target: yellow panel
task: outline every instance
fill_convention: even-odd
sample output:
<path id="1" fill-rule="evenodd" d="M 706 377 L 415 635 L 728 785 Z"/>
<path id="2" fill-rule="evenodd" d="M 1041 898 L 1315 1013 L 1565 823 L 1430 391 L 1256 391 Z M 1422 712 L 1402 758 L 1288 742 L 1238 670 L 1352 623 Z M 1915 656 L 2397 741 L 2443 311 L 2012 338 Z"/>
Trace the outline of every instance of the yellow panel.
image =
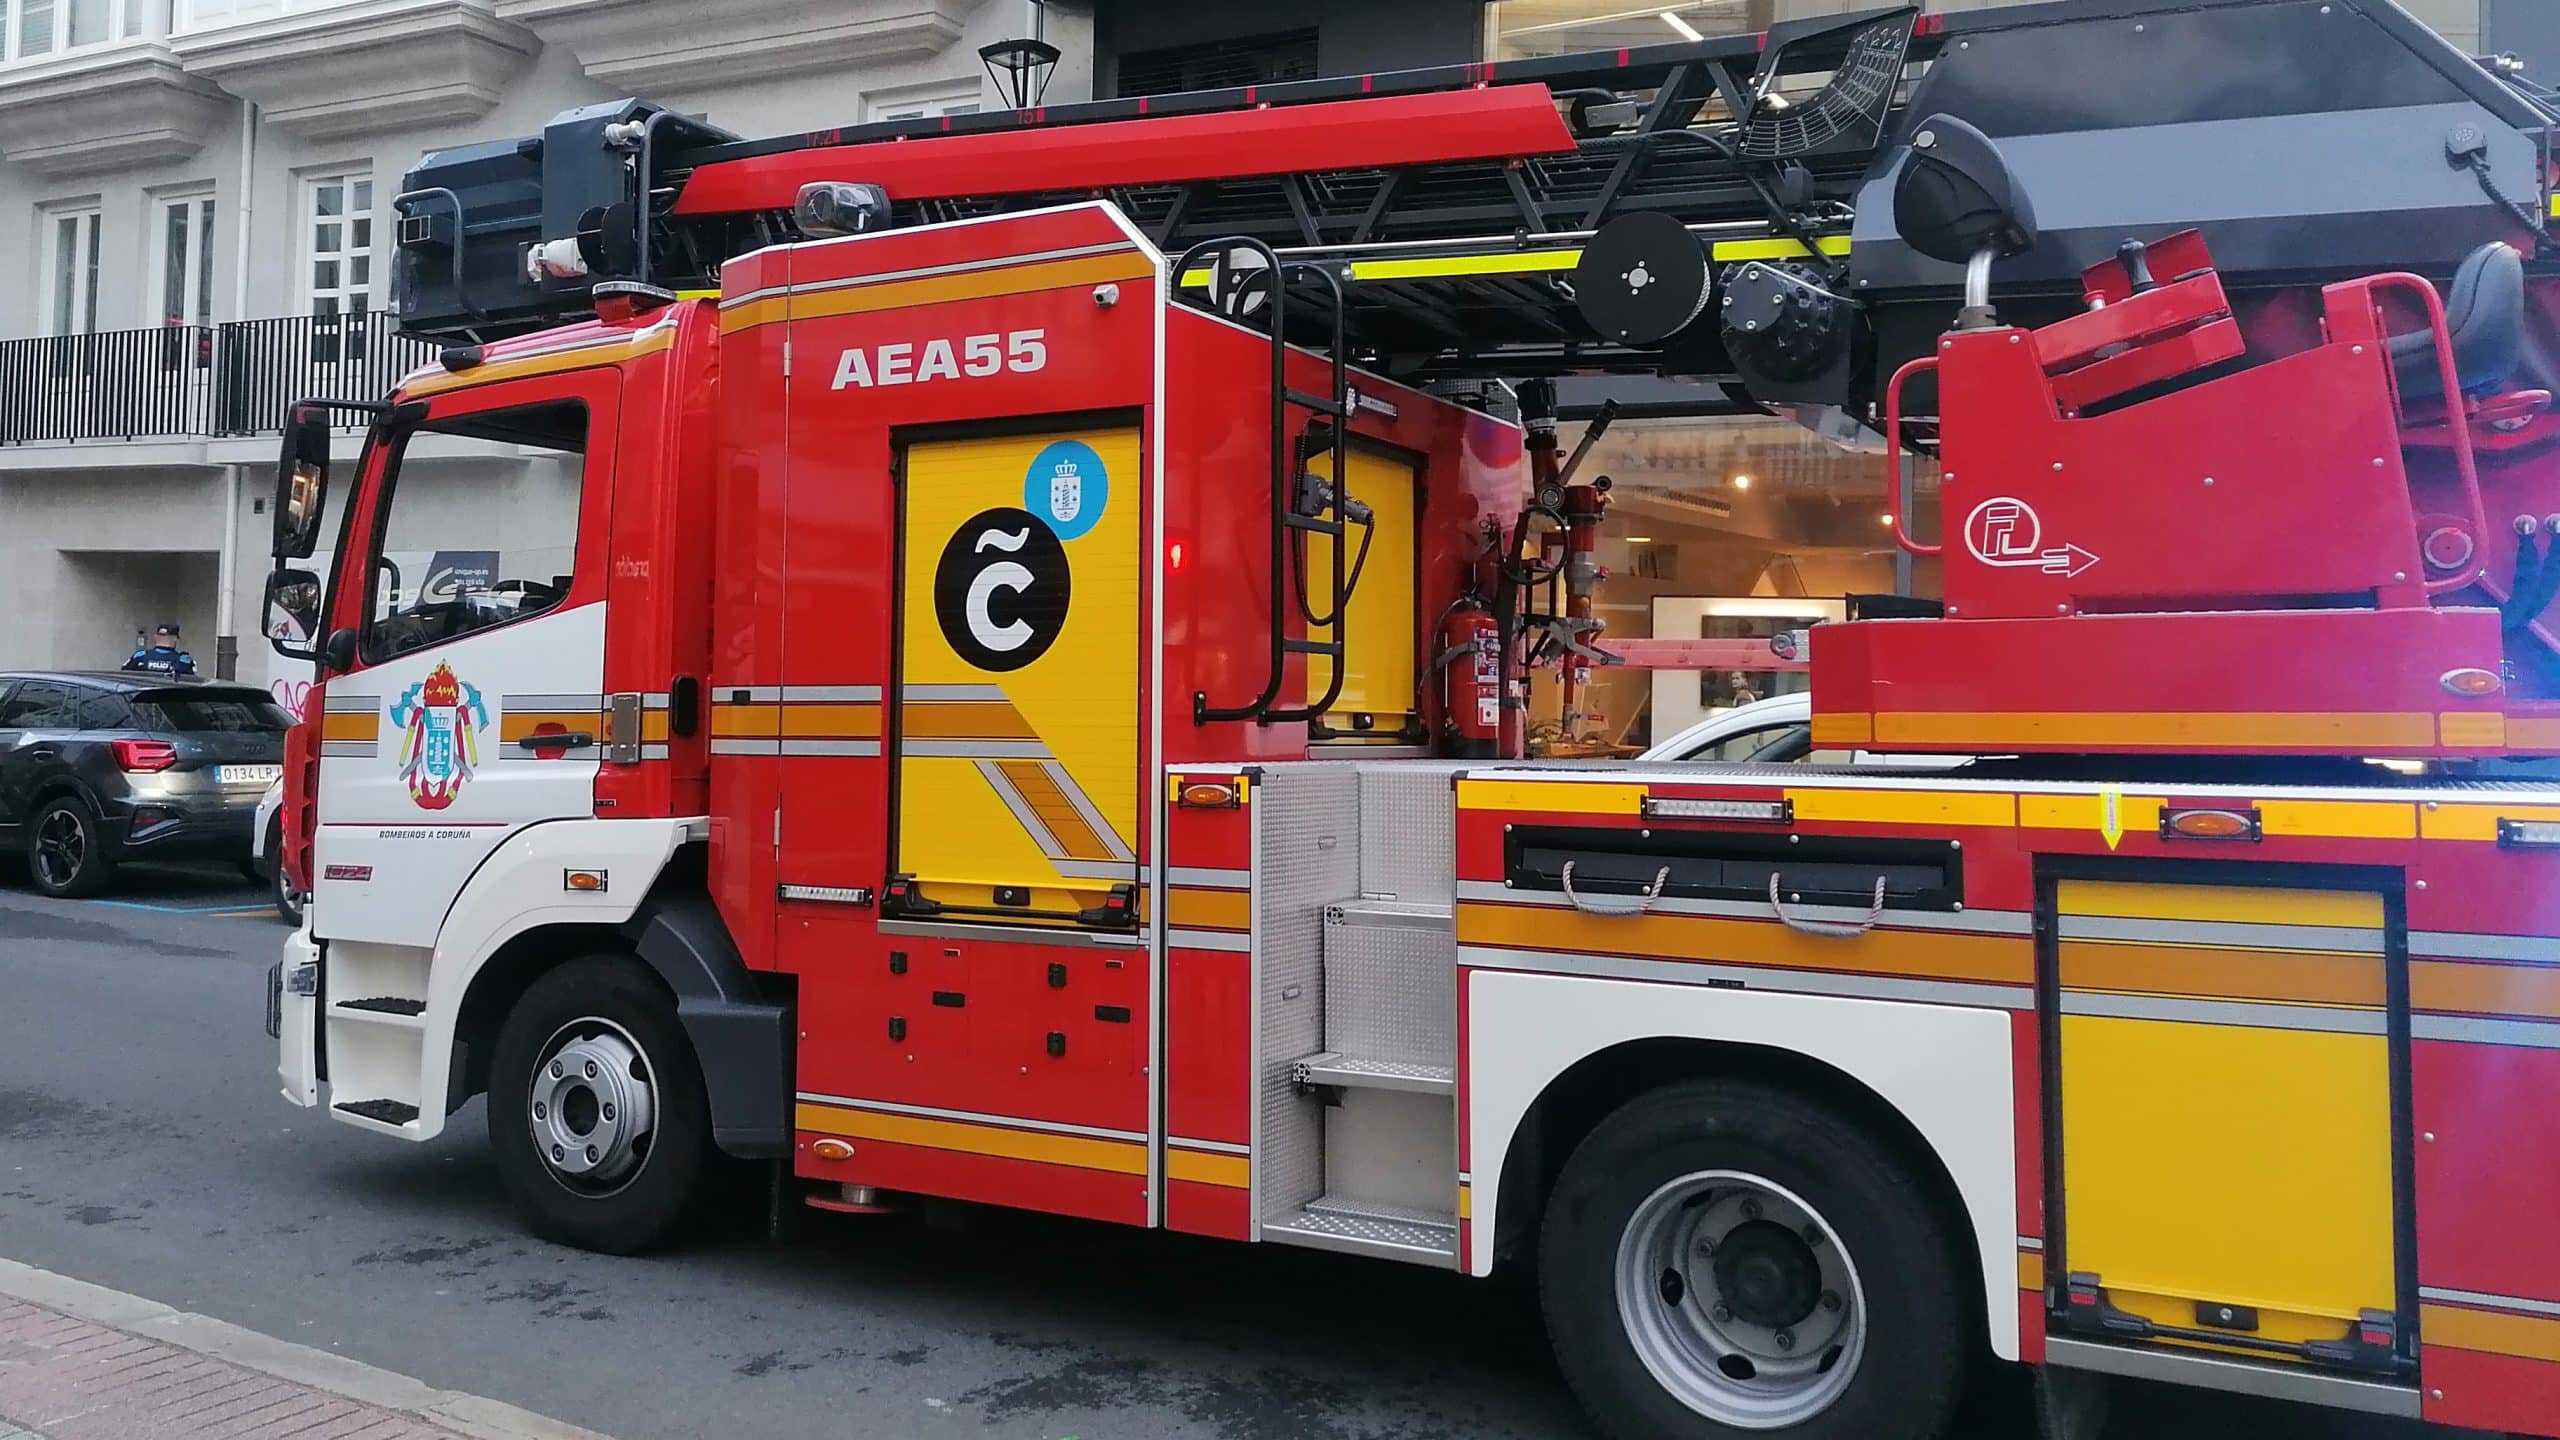
<path id="1" fill-rule="evenodd" d="M 2067 1015 L 2061 1021 L 2062 1168 L 2070 1269 L 2095 1273 L 2120 1306 L 2145 1306 L 2170 1323 L 2193 1324 L 2192 1301 L 2207 1300 L 2258 1307 L 2272 1337 L 2283 1327 L 2328 1335 L 2366 1309 L 2393 1309 L 2395 1289 L 2387 1044 L 2374 1036 Z"/>
<path id="2" fill-rule="evenodd" d="M 1349 494 L 1371 507 L 1375 523 L 1369 551 L 1348 609 L 1344 688 L 1328 713 L 1339 717 L 1362 712 L 1393 719 L 1378 727 L 1391 730 L 1413 711 L 1416 688 L 1416 518 L 1418 479 L 1410 464 L 1356 448 L 1348 454 Z M 1330 537 L 1305 536 L 1309 605 L 1326 611 L 1333 582 Z M 1309 700 L 1320 696 L 1332 677 L 1331 659 L 1313 654 L 1307 661 Z M 1309 627 L 1310 640 L 1329 639 L 1334 627 Z M 1328 478 L 1328 455 L 1309 469 Z M 1345 540 L 1355 556 L 1360 538 L 1356 528 Z"/>
<path id="3" fill-rule="evenodd" d="M 2277 889 L 2071 880 L 2063 880 L 2058 887 L 2057 907 L 2065 915 L 2208 922 L 2273 924 L 2376 929 L 2384 922 L 2382 897 L 2368 892 Z"/>
<path id="4" fill-rule="evenodd" d="M 1481 781 L 1467 780 L 1460 782 L 1458 802 L 1461 809 L 1563 813 L 1639 815 L 1646 788 L 1642 785 L 1525 780 Z"/>
<path id="5" fill-rule="evenodd" d="M 2410 839 L 2416 836 L 2416 809 L 2408 802 L 2311 801 L 2266 800 L 2258 803 L 2264 833 L 2273 836 L 2296 836 L 2332 838 Z"/>
<path id="6" fill-rule="evenodd" d="M 2021 825 L 2031 828 L 2077 830 L 2107 833 L 2107 796 L 2102 794 L 2080 795 L 2027 794 L 2019 797 Z M 2157 833 L 2161 802 L 2156 798 L 2116 794 L 2114 798 L 2116 831 L 2119 838 L 2126 833 Z"/>
<path id="7" fill-rule="evenodd" d="M 917 877 L 928 900 L 983 906 L 996 886 L 1028 886 L 1036 912 L 1090 907 L 1114 881 L 1062 874 L 1056 862 L 1081 859 L 1082 841 L 1063 835 L 1048 841 L 1025 823 L 985 772 L 998 762 L 1054 760 L 1124 847 L 1134 848 L 1138 804 L 1139 518 L 1143 496 L 1137 431 L 1112 429 L 977 438 L 912 445 L 905 453 L 902 636 L 898 695 L 903 725 L 912 720 L 944 754 L 911 753 L 928 740 L 909 730 L 900 739 L 895 867 Z M 961 550 L 993 634 L 1033 622 L 1012 606 L 1054 536 L 1069 575 L 1067 607 L 1047 645 L 1014 669 L 985 669 L 947 637 L 935 580 L 947 546 L 965 531 L 982 540 Z M 1060 442 L 1086 447 L 1101 473 L 1080 476 L 1069 520 L 1057 520 L 1052 474 L 1031 475 L 1044 450 Z M 1013 512 L 1014 531 L 979 519 L 992 509 Z M 919 687 L 992 687 L 984 699 Z M 1049 532 L 1025 540 L 1022 519 Z M 1016 641 L 1008 650 L 1033 649 L 1037 641 Z"/>
<path id="8" fill-rule="evenodd" d="M 2497 824 L 2500 819 L 2560 821 L 2560 806 L 2444 804 L 2422 810 L 2419 818 L 2423 838 L 2434 840 L 2456 840 L 2494 843 L 2498 839 Z"/>
<path id="9" fill-rule="evenodd" d="M 2002 793 L 1840 788 L 1836 789 L 1790 789 L 1786 793 L 1798 821 L 2011 827 L 2016 821 L 2015 796 Z"/>

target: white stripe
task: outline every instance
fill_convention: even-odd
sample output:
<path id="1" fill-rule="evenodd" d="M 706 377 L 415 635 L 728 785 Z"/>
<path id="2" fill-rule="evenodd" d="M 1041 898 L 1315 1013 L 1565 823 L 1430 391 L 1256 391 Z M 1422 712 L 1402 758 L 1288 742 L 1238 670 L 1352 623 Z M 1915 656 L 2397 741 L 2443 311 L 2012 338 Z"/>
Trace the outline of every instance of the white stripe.
<path id="1" fill-rule="evenodd" d="M 378 754 L 377 743 L 368 741 L 323 741 L 320 752 L 324 756 L 359 757 L 370 757 Z"/>
<path id="2" fill-rule="evenodd" d="M 2529 1048 L 2560 1049 L 2560 1024 L 2513 1020 L 2468 1018 L 2430 1014 L 2418 1014 L 2411 1017 L 2412 1038 L 2470 1043 L 2504 1045 Z"/>
<path id="3" fill-rule="evenodd" d="M 2532 1299 L 2441 1287 L 2421 1286 L 2421 1298 L 2427 1299 L 2503 1308 L 2525 1313 L 2560 1317 L 2560 1301 Z"/>
<path id="4" fill-rule="evenodd" d="M 2257 922 L 2189 921 L 2066 914 L 2058 917 L 2058 932 L 2061 939 L 2209 945 L 2231 948 L 2274 949 L 2381 955 L 2385 949 L 2383 932 L 2377 928 L 2316 926 Z"/>
<path id="5" fill-rule="evenodd" d="M 983 740 L 901 739 L 900 746 L 901 755 L 918 757 L 1051 759 L 1046 745 L 1036 740 Z"/>
<path id="6" fill-rule="evenodd" d="M 2041 1253 L 2044 1248 L 2044 1243 L 2041 1238 L 2021 1235 L 2016 1238 L 2017 1248 L 2027 1251 Z"/>
<path id="7" fill-rule="evenodd" d="M 1247 870 L 1185 866 L 1167 866 L 1166 875 L 1171 884 L 1245 890 L 1251 883 L 1251 872 Z"/>
<path id="8" fill-rule="evenodd" d="M 710 743 L 710 752 L 715 755 L 757 755 L 770 756 L 779 754 L 780 741 L 768 738 L 734 737 L 714 737 Z"/>
<path id="9" fill-rule="evenodd" d="M 786 702 L 802 701 L 817 702 L 878 702 L 881 697 L 881 687 L 877 685 L 786 685 L 780 688 L 780 698 Z"/>
<path id="10" fill-rule="evenodd" d="M 2298 1031 L 2375 1035 L 2386 1034 L 2386 1016 L 2378 1009 L 2369 1010 L 2338 1007 L 2113 994 L 2066 989 L 2059 1000 L 2062 1013 L 2070 1015 L 2151 1020 Z"/>
<path id="11" fill-rule="evenodd" d="M 324 710 L 330 712 L 358 712 L 374 710 L 380 703 L 379 695 L 351 694 L 329 692 L 325 694 Z"/>
<path id="12" fill-rule="evenodd" d="M 2408 947 L 2413 957 L 2437 957 L 2525 961 L 2560 965 L 2560 940 L 2552 937 L 2412 930 L 2407 935 Z"/>
<path id="13" fill-rule="evenodd" d="M 2032 988 L 1983 982 L 1938 981 L 1612 956 L 1556 953 L 1461 945 L 1457 953 L 1461 966 L 1644 980 L 1778 992 L 1912 1001 L 2025 1010 L 2035 1005 Z"/>
<path id="14" fill-rule="evenodd" d="M 719 308 L 725 311 L 766 299 L 789 295 L 808 295 L 893 282 L 1115 253 L 1138 253 L 1137 247 L 1121 242 L 1107 242 L 1038 252 L 1012 254 L 940 265 L 871 273 L 834 279 L 772 286 L 719 300 Z M 911 234 L 924 227 L 913 227 L 904 232 Z"/>
<path id="15" fill-rule="evenodd" d="M 1181 929 L 1169 929 L 1166 935 L 1166 944 L 1170 947 L 1250 953 L 1251 937 L 1245 933 Z"/>
<path id="16" fill-rule="evenodd" d="M 910 684 L 900 687 L 899 698 L 902 703 L 918 701 L 945 702 L 1007 702 L 1007 697 L 1000 687 L 989 684 Z"/>
<path id="17" fill-rule="evenodd" d="M 1147 1137 L 1142 1133 L 1049 1121 L 831 1095 L 814 1092 L 799 1092 L 798 1099 L 803 1102 L 832 1105 L 878 1112 L 1106 1139 L 1144 1143 Z"/>
<path id="18" fill-rule="evenodd" d="M 663 743 L 644 743 L 641 749 L 641 759 L 646 760 L 664 760 L 670 758 L 670 747 Z"/>
<path id="19" fill-rule="evenodd" d="M 1243 1156 L 1251 1156 L 1251 1149 L 1243 1144 L 1177 1137 L 1173 1137 L 1168 1140 L 1169 1145 L 1180 1148 Z"/>

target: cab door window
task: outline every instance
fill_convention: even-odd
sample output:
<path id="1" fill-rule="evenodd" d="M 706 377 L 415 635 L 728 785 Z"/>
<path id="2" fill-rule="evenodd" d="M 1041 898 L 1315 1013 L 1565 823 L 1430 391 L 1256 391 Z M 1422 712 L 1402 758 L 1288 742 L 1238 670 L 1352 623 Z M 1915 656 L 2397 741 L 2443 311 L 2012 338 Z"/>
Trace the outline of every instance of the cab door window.
<path id="1" fill-rule="evenodd" d="M 562 604 L 572 584 L 582 507 L 589 415 L 583 402 L 562 400 L 428 420 L 394 438 L 381 475 L 386 494 L 378 521 L 362 653 L 372 663 L 544 613 Z M 441 436 L 499 442 L 510 449 L 492 457 L 479 446 L 442 446 Z"/>

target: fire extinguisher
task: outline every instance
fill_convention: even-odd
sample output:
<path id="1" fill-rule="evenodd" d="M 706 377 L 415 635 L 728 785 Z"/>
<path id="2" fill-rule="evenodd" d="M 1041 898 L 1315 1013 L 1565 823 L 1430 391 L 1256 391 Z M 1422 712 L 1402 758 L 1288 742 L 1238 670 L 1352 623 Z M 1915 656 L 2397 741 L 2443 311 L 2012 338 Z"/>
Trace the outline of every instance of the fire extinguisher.
<path id="1" fill-rule="evenodd" d="M 1452 758 L 1498 758 L 1502 755 L 1500 691 L 1501 683 L 1500 627 L 1492 611 L 1473 590 L 1461 595 L 1445 613 L 1440 627 L 1438 664 L 1441 674 L 1442 752 Z"/>

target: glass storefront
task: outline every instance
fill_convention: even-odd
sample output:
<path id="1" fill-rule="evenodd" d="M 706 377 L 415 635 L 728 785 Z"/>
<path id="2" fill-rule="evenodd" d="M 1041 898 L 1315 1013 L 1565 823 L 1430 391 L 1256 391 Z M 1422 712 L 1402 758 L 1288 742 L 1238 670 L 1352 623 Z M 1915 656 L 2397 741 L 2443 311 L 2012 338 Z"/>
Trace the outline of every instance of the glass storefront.
<path id="1" fill-rule="evenodd" d="M 1754 417 L 1619 421 L 1593 449 L 1576 478 L 1610 477 L 1612 488 L 1598 556 L 1605 573 L 1594 599 L 1603 650 L 1619 639 L 1755 639 L 1846 615 L 1843 597 L 1855 594 L 1937 594 L 1935 561 L 1900 556 L 1887 521 L 1890 487 L 1880 442 L 1845 446 L 1785 418 Z M 1801 672 L 1661 670 L 1597 668 L 1569 738 L 1584 744 L 1640 748 L 1720 710 L 1804 687 Z M 1551 670 L 1533 675 L 1529 716 L 1533 736 L 1543 739 L 1563 732 L 1562 697 Z M 1915 461 L 1910 484 L 1924 539 L 1935 535 L 1936 467 Z M 1567 424 L 1559 437 L 1568 453 L 1581 439 L 1581 426 Z"/>

